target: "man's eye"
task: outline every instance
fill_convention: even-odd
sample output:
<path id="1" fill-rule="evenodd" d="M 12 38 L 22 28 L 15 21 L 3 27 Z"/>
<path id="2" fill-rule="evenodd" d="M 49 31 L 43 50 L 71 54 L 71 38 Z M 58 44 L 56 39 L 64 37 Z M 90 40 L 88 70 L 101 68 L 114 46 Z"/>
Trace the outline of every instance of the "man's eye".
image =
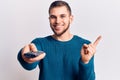
<path id="1" fill-rule="evenodd" d="M 56 18 L 55 16 L 50 16 L 51 19 Z"/>
<path id="2" fill-rule="evenodd" d="M 61 18 L 65 18 L 65 15 L 61 15 Z"/>

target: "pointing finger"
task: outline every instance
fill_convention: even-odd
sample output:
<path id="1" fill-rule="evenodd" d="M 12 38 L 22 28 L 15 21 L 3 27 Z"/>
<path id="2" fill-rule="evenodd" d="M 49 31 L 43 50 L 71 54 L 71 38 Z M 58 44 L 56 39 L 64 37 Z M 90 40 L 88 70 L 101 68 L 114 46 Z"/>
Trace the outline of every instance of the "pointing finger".
<path id="1" fill-rule="evenodd" d="M 97 46 L 102 37 L 103 36 L 99 36 L 95 41 L 93 44 L 95 47 Z"/>

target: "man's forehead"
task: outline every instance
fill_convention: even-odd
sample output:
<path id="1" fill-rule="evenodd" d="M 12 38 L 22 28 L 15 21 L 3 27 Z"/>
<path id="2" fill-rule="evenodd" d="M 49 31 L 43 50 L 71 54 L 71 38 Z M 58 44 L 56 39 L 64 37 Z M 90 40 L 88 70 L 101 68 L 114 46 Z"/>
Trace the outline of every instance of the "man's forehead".
<path id="1" fill-rule="evenodd" d="M 51 15 L 60 14 L 58 15 L 63 14 L 68 14 L 69 12 L 65 6 L 61 6 L 63 7 L 55 7 L 50 10 L 50 13 Z"/>

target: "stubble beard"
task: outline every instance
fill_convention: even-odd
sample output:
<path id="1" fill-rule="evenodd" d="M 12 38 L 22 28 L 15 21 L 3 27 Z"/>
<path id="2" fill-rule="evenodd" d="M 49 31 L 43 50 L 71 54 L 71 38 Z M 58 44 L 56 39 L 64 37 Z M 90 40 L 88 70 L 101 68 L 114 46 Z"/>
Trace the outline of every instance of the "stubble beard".
<path id="1" fill-rule="evenodd" d="M 52 28 L 51 28 L 55 35 L 59 37 L 60 36 L 61 36 L 69 29 L 70 25 L 70 23 L 69 23 L 66 29 L 65 29 L 60 33 L 54 32 L 56 31 Z"/>

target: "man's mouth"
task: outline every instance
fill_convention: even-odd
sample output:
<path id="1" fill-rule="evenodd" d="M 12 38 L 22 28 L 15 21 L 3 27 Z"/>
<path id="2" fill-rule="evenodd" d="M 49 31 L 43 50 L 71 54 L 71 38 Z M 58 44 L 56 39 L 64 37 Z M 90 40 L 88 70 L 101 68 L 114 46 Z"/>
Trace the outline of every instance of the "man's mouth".
<path id="1" fill-rule="evenodd" d="M 56 30 L 58 30 L 62 28 L 64 26 L 60 25 L 55 25 L 54 28 Z"/>
<path id="2" fill-rule="evenodd" d="M 65 25 L 63 24 L 56 24 L 52 26 L 59 28 Z"/>

